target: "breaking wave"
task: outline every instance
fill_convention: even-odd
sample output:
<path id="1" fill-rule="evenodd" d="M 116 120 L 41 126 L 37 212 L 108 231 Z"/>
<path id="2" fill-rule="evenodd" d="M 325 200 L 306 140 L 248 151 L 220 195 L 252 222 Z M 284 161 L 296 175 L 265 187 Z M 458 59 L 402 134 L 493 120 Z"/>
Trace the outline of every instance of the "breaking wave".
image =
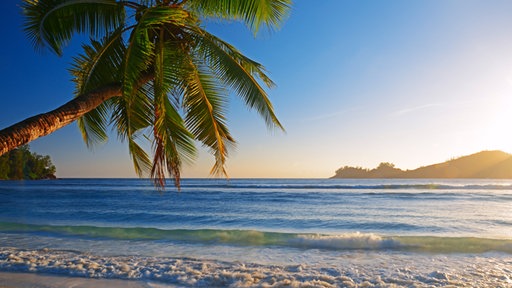
<path id="1" fill-rule="evenodd" d="M 204 229 L 191 230 L 185 229 L 173 229 L 169 230 L 153 228 L 129 227 L 64 226 L 28 224 L 23 224 L 8 222 L 0 222 L 0 233 L 12 233 L 42 235 L 58 237 L 74 237 L 98 239 L 161 241 L 167 241 L 183 243 L 190 243 L 207 245 L 212 244 L 220 244 L 244 246 L 275 246 L 302 249 L 351 250 L 392 250 L 433 253 L 484 253 L 494 251 L 512 254 L 512 239 L 493 239 L 473 237 L 408 236 L 383 236 L 371 233 L 318 234 L 310 233 L 292 233 L 268 232 L 253 230 L 238 230 Z"/>

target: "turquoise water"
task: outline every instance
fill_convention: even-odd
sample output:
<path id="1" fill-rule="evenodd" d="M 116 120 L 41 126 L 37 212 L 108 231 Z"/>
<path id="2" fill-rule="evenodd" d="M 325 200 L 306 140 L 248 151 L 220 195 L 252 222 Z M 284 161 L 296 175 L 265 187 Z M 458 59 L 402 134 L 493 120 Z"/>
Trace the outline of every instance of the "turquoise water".
<path id="1" fill-rule="evenodd" d="M 146 179 L 63 179 L 33 182 L 2 181 L 0 187 L 0 271 L 29 271 L 89 277 L 133 279 L 186 286 L 252 287 L 307 285 L 322 287 L 347 287 L 351 285 L 398 286 L 454 286 L 512 287 L 512 186 L 512 180 L 427 180 L 273 179 L 184 179 L 181 193 L 169 188 L 164 192 L 156 191 Z M 108 263 L 129 266 L 109 270 Z M 95 262 L 93 269 L 80 262 Z"/>

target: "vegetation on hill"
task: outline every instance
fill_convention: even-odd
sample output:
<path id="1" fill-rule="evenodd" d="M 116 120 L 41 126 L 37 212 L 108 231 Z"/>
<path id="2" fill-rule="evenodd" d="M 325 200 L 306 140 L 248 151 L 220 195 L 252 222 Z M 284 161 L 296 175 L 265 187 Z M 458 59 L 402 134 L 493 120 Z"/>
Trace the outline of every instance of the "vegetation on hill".
<path id="1" fill-rule="evenodd" d="M 381 163 L 377 168 L 371 169 L 356 167 L 345 166 L 337 170 L 335 175 L 331 178 L 480 178 L 503 179 L 512 179 L 512 155 L 501 151 L 484 151 L 474 154 L 450 160 L 445 162 L 422 167 L 412 170 L 403 170 L 396 168 L 394 164 L 386 162 Z"/>
<path id="2" fill-rule="evenodd" d="M 31 180 L 50 179 L 55 179 L 56 168 L 52 163 L 50 158 L 48 155 L 44 156 L 31 152 L 28 145 L 24 145 L 9 152 L 1 156 L 0 157 L 0 180 L 20 180 L 27 179 Z"/>
<path id="3" fill-rule="evenodd" d="M 396 168 L 394 164 L 386 162 L 381 162 L 377 168 L 371 169 L 364 168 L 360 167 L 355 167 L 345 166 L 337 170 L 336 175 L 332 178 L 392 178 L 397 175 L 404 172 L 403 170 Z"/>

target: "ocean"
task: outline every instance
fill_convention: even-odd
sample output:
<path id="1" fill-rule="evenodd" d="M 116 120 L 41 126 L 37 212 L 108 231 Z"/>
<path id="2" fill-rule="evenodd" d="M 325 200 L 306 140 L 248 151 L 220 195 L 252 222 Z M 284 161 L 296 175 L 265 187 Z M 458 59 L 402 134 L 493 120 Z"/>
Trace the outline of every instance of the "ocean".
<path id="1" fill-rule="evenodd" d="M 173 186 L 158 192 L 147 179 L 61 179 L 40 181 L 0 181 L 0 272 L 28 272 L 67 276 L 124 279 L 144 282 L 150 287 L 475 287 L 512 287 L 512 180 L 367 179 L 184 179 L 180 193 Z"/>

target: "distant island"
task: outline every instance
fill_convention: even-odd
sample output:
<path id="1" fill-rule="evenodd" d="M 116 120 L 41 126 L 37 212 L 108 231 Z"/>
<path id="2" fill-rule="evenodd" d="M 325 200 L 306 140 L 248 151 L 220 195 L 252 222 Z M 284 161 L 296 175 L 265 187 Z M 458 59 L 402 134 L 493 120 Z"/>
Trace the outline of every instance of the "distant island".
<path id="1" fill-rule="evenodd" d="M 387 162 L 380 163 L 379 167 L 372 169 L 368 169 L 360 167 L 354 167 L 346 166 L 337 170 L 332 178 L 477 178 L 500 179 L 512 179 L 512 155 L 501 151 L 482 151 L 468 156 L 464 156 L 441 163 L 425 166 L 412 170 L 403 170 L 396 168 L 394 164 Z"/>
<path id="2" fill-rule="evenodd" d="M 0 180 L 33 180 L 52 179 L 56 179 L 55 172 L 56 174 L 56 169 L 48 155 L 44 156 L 31 152 L 28 145 L 24 145 L 0 156 Z"/>

